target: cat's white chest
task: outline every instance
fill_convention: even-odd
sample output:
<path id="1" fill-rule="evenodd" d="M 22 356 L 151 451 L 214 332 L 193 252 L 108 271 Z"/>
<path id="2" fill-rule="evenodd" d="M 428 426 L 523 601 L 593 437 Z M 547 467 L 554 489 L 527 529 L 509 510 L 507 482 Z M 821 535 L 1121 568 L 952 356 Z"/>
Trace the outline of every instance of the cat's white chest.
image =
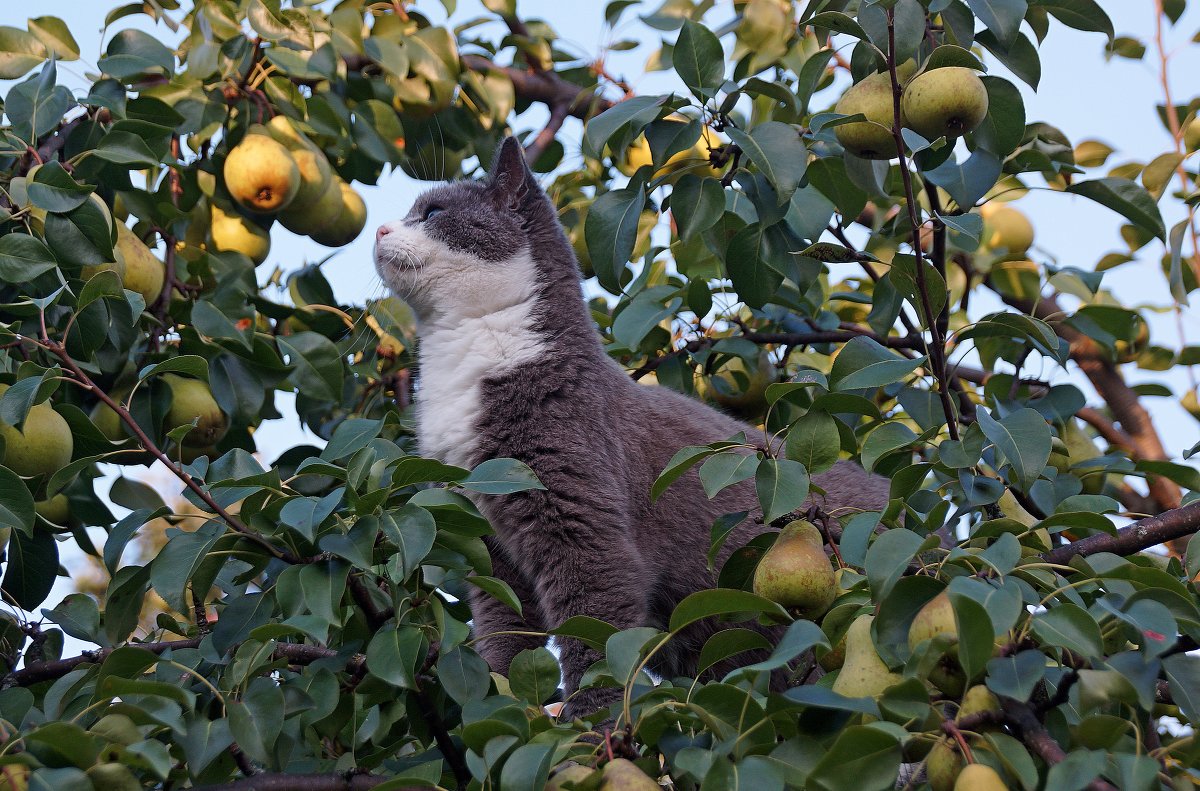
<path id="1" fill-rule="evenodd" d="M 420 351 L 420 388 L 417 394 L 418 439 L 422 455 L 435 458 L 449 464 L 466 467 L 477 448 L 479 425 L 485 406 L 482 402 L 482 384 L 484 379 L 502 374 L 514 367 L 537 359 L 546 352 L 544 337 L 534 330 L 532 317 L 533 299 L 495 312 L 422 333 Z"/>

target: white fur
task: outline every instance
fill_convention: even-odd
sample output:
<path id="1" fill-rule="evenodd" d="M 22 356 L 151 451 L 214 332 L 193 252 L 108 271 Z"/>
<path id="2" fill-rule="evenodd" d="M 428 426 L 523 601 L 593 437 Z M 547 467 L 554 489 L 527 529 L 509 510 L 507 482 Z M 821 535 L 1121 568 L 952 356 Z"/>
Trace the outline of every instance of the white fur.
<path id="1" fill-rule="evenodd" d="M 533 327 L 532 311 L 536 300 L 536 267 L 527 249 L 506 260 L 490 261 L 451 249 L 423 231 L 419 223 L 398 221 L 387 224 L 388 234 L 378 238 L 375 252 L 376 266 L 382 278 L 398 296 L 410 302 L 418 317 L 420 372 L 418 399 L 418 439 L 423 454 L 453 465 L 466 465 L 476 448 L 476 426 L 481 411 L 480 392 L 483 379 L 542 356 L 547 349 L 543 338 Z"/>

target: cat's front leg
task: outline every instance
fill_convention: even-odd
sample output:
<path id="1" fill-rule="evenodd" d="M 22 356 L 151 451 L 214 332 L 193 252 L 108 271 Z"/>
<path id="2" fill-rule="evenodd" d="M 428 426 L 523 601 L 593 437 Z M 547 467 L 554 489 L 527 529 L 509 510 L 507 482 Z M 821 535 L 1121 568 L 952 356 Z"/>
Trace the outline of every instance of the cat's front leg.
<path id="1" fill-rule="evenodd" d="M 472 587 L 469 596 L 474 632 L 478 640 L 477 649 L 492 671 L 507 677 L 512 659 L 522 651 L 545 646 L 547 637 L 528 634 L 511 634 L 515 632 L 546 632 L 548 627 L 532 585 L 495 539 L 491 536 L 483 538 L 491 556 L 493 575 L 510 586 L 522 605 L 522 614 L 518 613 L 502 602 L 481 590 Z"/>

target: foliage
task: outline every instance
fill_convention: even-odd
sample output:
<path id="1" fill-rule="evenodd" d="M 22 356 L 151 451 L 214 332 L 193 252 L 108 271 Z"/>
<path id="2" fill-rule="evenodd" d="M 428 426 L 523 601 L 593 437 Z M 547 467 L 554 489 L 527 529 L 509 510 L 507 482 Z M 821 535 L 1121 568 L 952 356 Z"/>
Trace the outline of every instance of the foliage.
<path id="1" fill-rule="evenodd" d="M 84 96 L 59 85 L 58 63 L 80 57 L 66 23 L 48 16 L 0 32 L 0 78 L 19 79 L 3 98 L 0 235 L 0 437 L 0 522 L 7 546 L 2 592 L 18 608 L 3 617 L 3 787 L 62 789 L 208 786 L 271 788 L 540 787 L 567 760 L 669 777 L 675 788 L 885 789 L 960 751 L 1022 789 L 1187 787 L 1196 783 L 1200 616 L 1200 550 L 1143 551 L 1197 531 L 1196 470 L 1169 458 L 1139 399 L 1173 393 L 1127 385 L 1122 365 L 1160 371 L 1197 362 L 1197 350 L 1150 343 L 1143 315 L 1102 287 L 1105 270 L 1149 258 L 1181 306 L 1197 284 L 1195 99 L 1161 108 L 1175 149 L 1104 172 L 1110 149 L 1026 116 L 1019 89 L 994 64 L 1035 88 L 1057 24 L 1092 32 L 1114 57 L 1140 57 L 1146 46 L 1117 36 L 1095 0 L 750 0 L 719 8 L 710 0 L 670 0 L 656 9 L 616 0 L 603 13 L 610 33 L 634 21 L 665 37 L 650 64 L 679 78 L 676 94 L 642 96 L 503 0 L 484 0 L 491 17 L 451 27 L 407 3 L 206 0 L 191 8 L 163 0 L 115 7 L 112 35 Z M 554 631 L 606 649 L 588 682 L 626 687 L 611 738 L 547 715 L 559 669 L 546 648 L 518 656 L 508 679 L 492 674 L 473 648 L 464 593 L 472 585 L 519 609 L 511 590 L 493 576 L 483 538 L 491 531 L 472 501 L 541 485 L 519 461 L 498 458 L 470 471 L 416 456 L 411 415 L 415 327 L 399 299 L 338 306 L 320 265 L 256 274 L 275 215 L 246 212 L 222 165 L 232 149 L 277 115 L 294 122 L 286 160 L 307 150 L 348 184 L 376 184 L 391 167 L 430 181 L 472 172 L 535 104 L 550 120 L 525 138 L 583 264 L 602 340 L 636 378 L 707 397 L 762 423 L 782 441 L 746 458 L 734 442 L 681 450 L 655 492 L 695 465 L 709 492 L 755 477 L 767 524 L 808 516 L 821 522 L 838 570 L 837 600 L 815 624 L 751 593 L 753 570 L 775 531 L 734 552 L 715 589 L 685 599 L 664 630 L 573 619 Z M 1129 245 L 1086 270 L 1049 264 L 996 215 L 1033 188 L 1072 193 L 1110 208 Z M 948 68 L 984 73 L 988 112 L 958 139 L 927 140 L 900 123 L 903 84 Z M 646 661 L 692 622 L 716 616 L 730 623 L 700 650 L 701 668 L 762 645 L 747 619 L 788 623 L 769 657 L 721 679 L 650 679 Z M 891 503 L 883 513 L 799 512 L 810 477 L 842 455 L 891 479 Z M 858 614 L 874 614 L 870 650 L 903 680 L 877 695 L 850 698 L 833 691 L 839 644 Z M 256 426 L 281 417 L 275 394 L 294 392 L 297 418 L 327 443 L 288 449 L 268 465 L 254 456 Z M 112 577 L 102 592 L 46 602 L 65 545 L 95 557 Z M 105 468 L 163 462 L 189 503 L 176 509 L 136 477 L 119 477 L 107 496 L 129 514 L 116 519 L 95 486 Z M 23 425 L 53 425 L 47 404 L 69 430 L 70 457 L 46 470 L 26 465 Z M 883 119 L 831 110 L 848 85 L 872 78 L 897 100 Z M 954 627 L 910 645 L 909 626 L 929 601 L 948 602 Z M 843 149 L 852 126 L 900 146 L 898 159 L 865 159 Z M 139 288 L 121 223 L 153 249 L 163 269 Z M 1089 382 L 1104 403 L 1089 407 L 1084 389 L 1026 375 L 1060 367 Z M 568 118 L 585 119 L 582 159 L 569 156 L 556 135 Z M 964 688 L 986 684 L 999 706 L 959 713 Z M 146 558 L 122 560 L 126 546 L 150 530 L 166 541 Z M 178 49 L 123 23 L 150 14 Z M 770 671 L 784 668 L 796 685 L 770 692 Z M 166 604 L 149 626 L 139 622 L 150 596 Z M 64 657 L 66 635 L 97 648 Z M 713 525 L 714 550 L 735 522 Z M 224 220 L 245 235 L 222 242 Z M 1185 3 L 1162 3 L 1171 24 Z M 33 456 L 54 444 L 46 429 Z"/>

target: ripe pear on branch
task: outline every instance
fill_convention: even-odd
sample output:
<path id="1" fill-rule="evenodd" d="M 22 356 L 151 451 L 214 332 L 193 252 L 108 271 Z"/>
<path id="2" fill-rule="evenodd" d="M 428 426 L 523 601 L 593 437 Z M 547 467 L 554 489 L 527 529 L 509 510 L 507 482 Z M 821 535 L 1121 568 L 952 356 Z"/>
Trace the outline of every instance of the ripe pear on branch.
<path id="1" fill-rule="evenodd" d="M 987 89 L 974 70 L 963 67 L 945 67 L 924 72 L 912 80 L 904 91 L 901 107 L 905 125 L 928 140 L 935 140 L 942 137 L 953 139 L 977 129 L 987 115 L 989 103 Z"/>
<path id="2" fill-rule="evenodd" d="M 214 202 L 211 207 L 208 235 L 208 242 L 212 249 L 219 252 L 237 252 L 247 256 L 256 266 L 266 260 L 270 249 L 270 234 L 255 222 L 231 208 L 226 209 Z"/>
<path id="3" fill-rule="evenodd" d="M 44 402 L 31 407 L 21 428 L 0 422 L 0 436 L 4 441 L 4 449 L 0 461 L 11 470 L 21 476 L 52 475 L 70 462 L 74 452 L 73 434 L 66 420 L 55 411 L 49 402 Z M 0 383 L 0 398 L 9 389 L 9 385 Z"/>
<path id="4" fill-rule="evenodd" d="M 288 150 L 268 134 L 262 126 L 249 130 L 240 143 L 228 153 L 222 170 L 227 191 L 239 205 L 251 212 L 268 214 L 281 211 L 296 197 L 301 185 L 301 176 L 296 162 Z"/>
<path id="5" fill-rule="evenodd" d="M 835 135 L 842 146 L 857 157 L 868 159 L 889 160 L 898 156 L 895 140 L 892 131 L 894 124 L 893 92 L 890 75 L 886 73 L 877 73 L 869 76 L 847 89 L 835 106 L 835 112 L 846 115 L 863 114 L 866 120 L 840 124 L 834 128 Z"/>
<path id="6" fill-rule="evenodd" d="M 182 443 L 184 448 L 208 448 L 219 442 L 226 434 L 228 427 L 228 418 L 217 403 L 207 384 L 201 380 L 182 377 L 174 374 L 164 374 L 163 379 L 170 387 L 172 402 L 165 419 L 165 427 L 169 431 L 196 421 L 196 425 L 186 434 Z"/>
<path id="7" fill-rule="evenodd" d="M 139 293 L 143 298 L 147 306 L 151 306 L 157 301 L 163 290 L 165 279 L 165 267 L 138 236 L 123 223 L 118 223 L 116 251 L 125 266 L 122 281 L 124 288 Z"/>
<path id="8" fill-rule="evenodd" d="M 965 679 L 957 660 L 958 629 L 953 608 L 948 592 L 942 591 L 919 610 L 909 629 L 908 644 L 911 651 L 925 641 L 940 637 L 946 640 L 948 644 L 944 657 L 930 672 L 929 681 L 945 694 L 956 697 L 962 693 Z"/>
<path id="9" fill-rule="evenodd" d="M 775 542 L 760 560 L 753 577 L 753 591 L 787 608 L 802 619 L 815 620 L 825 613 L 836 597 L 837 587 L 833 568 L 824 550 L 824 541 L 820 532 L 812 523 L 805 520 L 795 520 L 783 528 Z"/>
<path id="10" fill-rule="evenodd" d="M 851 625 L 846 634 L 845 640 L 846 646 L 843 666 L 832 686 L 832 691 L 847 697 L 878 697 L 888 688 L 904 679 L 901 675 L 890 670 L 880 657 L 875 647 L 871 632 L 874 615 L 860 615 Z"/>
<path id="11" fill-rule="evenodd" d="M 660 785 L 647 775 L 630 760 L 622 758 L 617 758 L 606 763 L 601 771 L 602 780 L 600 786 L 600 791 L 660 791 Z"/>
<path id="12" fill-rule="evenodd" d="M 987 248 L 1017 257 L 1022 256 L 1027 252 L 1034 242 L 1035 233 L 1033 225 L 1022 211 L 1005 203 L 989 202 L 980 207 L 980 214 L 984 222 L 982 241 Z"/>

